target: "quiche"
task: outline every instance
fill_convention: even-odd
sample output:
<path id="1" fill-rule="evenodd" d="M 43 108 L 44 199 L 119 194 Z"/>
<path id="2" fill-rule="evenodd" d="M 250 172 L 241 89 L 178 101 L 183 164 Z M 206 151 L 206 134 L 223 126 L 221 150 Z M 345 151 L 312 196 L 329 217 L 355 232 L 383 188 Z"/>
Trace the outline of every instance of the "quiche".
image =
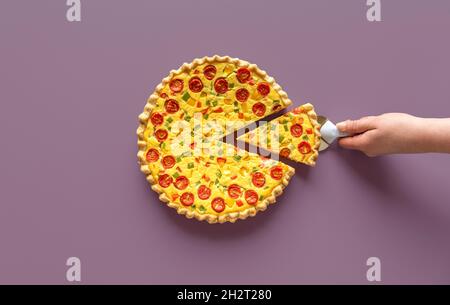
<path id="1" fill-rule="evenodd" d="M 309 165 L 314 166 L 317 160 L 320 143 L 320 126 L 317 120 L 317 116 L 312 105 L 308 103 L 298 107 L 289 112 L 238 137 L 238 140 L 244 141 L 248 143 L 265 149 L 269 151 L 291 160 Z"/>
<path id="2" fill-rule="evenodd" d="M 160 200 L 184 216 L 213 223 L 234 222 L 238 219 L 244 219 L 266 209 L 269 204 L 273 203 L 287 185 L 294 172 L 293 168 L 279 161 L 264 158 L 256 154 L 241 150 L 222 141 L 223 137 L 247 125 L 286 108 L 291 102 L 285 93 L 272 77 L 255 65 L 235 58 L 215 56 L 205 57 L 183 65 L 177 70 L 173 70 L 156 88 L 149 98 L 139 118 L 138 137 L 138 158 L 141 170 L 145 175 L 153 190 L 159 193 Z"/>

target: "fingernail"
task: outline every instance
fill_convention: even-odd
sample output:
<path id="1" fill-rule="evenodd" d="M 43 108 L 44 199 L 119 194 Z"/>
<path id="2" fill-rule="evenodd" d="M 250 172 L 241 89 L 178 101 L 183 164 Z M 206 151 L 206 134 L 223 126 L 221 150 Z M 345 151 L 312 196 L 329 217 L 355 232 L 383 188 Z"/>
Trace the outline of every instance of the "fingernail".
<path id="1" fill-rule="evenodd" d="M 341 131 L 345 131 L 346 125 L 347 125 L 346 122 L 340 122 L 336 124 L 336 127 Z"/>

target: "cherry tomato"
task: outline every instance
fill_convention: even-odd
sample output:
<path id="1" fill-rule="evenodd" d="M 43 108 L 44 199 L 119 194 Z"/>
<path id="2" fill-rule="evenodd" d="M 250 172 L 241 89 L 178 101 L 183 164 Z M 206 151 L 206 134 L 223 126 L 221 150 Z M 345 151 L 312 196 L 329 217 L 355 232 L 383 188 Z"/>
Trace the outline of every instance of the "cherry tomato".
<path id="1" fill-rule="evenodd" d="M 170 175 L 166 174 L 164 174 L 160 176 L 158 180 L 160 186 L 164 188 L 166 188 L 172 184 L 173 180 L 173 179 Z"/>
<path id="2" fill-rule="evenodd" d="M 252 181 L 253 185 L 254 185 L 259 188 L 264 186 L 265 184 L 265 175 L 260 172 L 255 172 L 252 176 Z"/>
<path id="3" fill-rule="evenodd" d="M 174 79 L 170 81 L 169 86 L 172 91 L 176 93 L 177 93 L 182 91 L 184 86 L 183 81 L 180 79 Z"/>
<path id="4" fill-rule="evenodd" d="M 258 194 L 253 190 L 247 190 L 245 193 L 245 199 L 247 203 L 251 205 L 255 205 L 258 201 Z"/>
<path id="5" fill-rule="evenodd" d="M 228 187 L 228 193 L 231 198 L 236 199 L 240 197 L 242 193 L 241 187 L 240 186 L 236 184 L 233 184 Z"/>
<path id="6" fill-rule="evenodd" d="M 146 155 L 146 158 L 147 162 L 154 162 L 158 160 L 159 158 L 159 153 L 156 149 L 152 148 L 150 149 L 149 149 Z"/>
<path id="7" fill-rule="evenodd" d="M 201 185 L 198 189 L 198 197 L 203 200 L 205 200 L 209 198 L 211 194 L 211 189 L 204 185 Z"/>
<path id="8" fill-rule="evenodd" d="M 190 192 L 185 192 L 181 195 L 180 199 L 180 202 L 185 206 L 191 206 L 194 202 L 194 195 Z"/>
<path id="9" fill-rule="evenodd" d="M 217 197 L 212 200 L 211 205 L 212 209 L 218 213 L 222 212 L 225 208 L 225 203 L 223 198 Z"/>
<path id="10" fill-rule="evenodd" d="M 177 177 L 174 183 L 174 185 L 177 189 L 182 190 L 184 190 L 189 184 L 189 179 L 184 176 L 181 176 Z"/>

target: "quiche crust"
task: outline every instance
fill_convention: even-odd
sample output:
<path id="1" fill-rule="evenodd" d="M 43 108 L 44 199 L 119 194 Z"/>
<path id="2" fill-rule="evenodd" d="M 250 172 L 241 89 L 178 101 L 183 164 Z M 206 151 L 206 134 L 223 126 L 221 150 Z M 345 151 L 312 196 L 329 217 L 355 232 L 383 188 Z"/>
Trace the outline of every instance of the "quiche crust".
<path id="1" fill-rule="evenodd" d="M 261 201 L 256 206 L 251 206 L 244 210 L 233 212 L 226 212 L 220 215 L 215 215 L 207 213 L 202 214 L 197 211 L 173 202 L 171 202 L 158 183 L 153 177 L 146 163 L 145 156 L 147 145 L 145 137 L 146 124 L 149 119 L 153 109 L 155 108 L 158 97 L 161 92 L 174 76 L 184 72 L 188 72 L 205 63 L 229 63 L 241 67 L 245 67 L 260 77 L 272 87 L 281 97 L 286 107 L 293 103 L 282 89 L 281 86 L 276 83 L 274 79 L 256 65 L 240 59 L 227 56 L 221 56 L 215 55 L 213 56 L 194 59 L 192 63 L 185 63 L 177 70 L 171 70 L 168 76 L 163 79 L 160 84 L 156 86 L 155 90 L 149 97 L 142 113 L 138 116 L 139 120 L 139 125 L 136 132 L 138 139 L 138 151 L 137 156 L 141 171 L 146 177 L 151 186 L 152 190 L 159 194 L 159 199 L 170 207 L 176 210 L 178 214 L 183 215 L 187 218 L 194 218 L 200 221 L 205 221 L 211 224 L 229 222 L 233 223 L 240 219 L 245 219 L 251 216 L 255 216 L 258 212 L 266 210 L 268 205 L 276 202 L 276 197 L 282 194 L 283 190 L 288 184 L 291 178 L 295 174 L 295 169 L 283 163 L 287 167 L 287 171 L 284 173 L 281 184 L 277 186 L 272 190 L 272 194 Z"/>

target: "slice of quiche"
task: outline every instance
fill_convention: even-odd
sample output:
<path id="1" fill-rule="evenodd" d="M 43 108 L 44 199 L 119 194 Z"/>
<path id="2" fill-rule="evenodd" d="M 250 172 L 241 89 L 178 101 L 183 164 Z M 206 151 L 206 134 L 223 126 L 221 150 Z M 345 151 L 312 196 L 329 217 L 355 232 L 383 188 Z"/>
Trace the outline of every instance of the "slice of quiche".
<path id="1" fill-rule="evenodd" d="M 250 131 L 238 137 L 238 140 L 244 141 L 250 144 L 261 147 L 271 152 L 276 153 L 283 157 L 312 166 L 314 166 L 318 156 L 318 151 L 320 144 L 320 126 L 317 120 L 317 116 L 312 105 L 308 103 L 298 107 L 291 111 L 265 124 L 260 123 L 260 127 Z"/>

